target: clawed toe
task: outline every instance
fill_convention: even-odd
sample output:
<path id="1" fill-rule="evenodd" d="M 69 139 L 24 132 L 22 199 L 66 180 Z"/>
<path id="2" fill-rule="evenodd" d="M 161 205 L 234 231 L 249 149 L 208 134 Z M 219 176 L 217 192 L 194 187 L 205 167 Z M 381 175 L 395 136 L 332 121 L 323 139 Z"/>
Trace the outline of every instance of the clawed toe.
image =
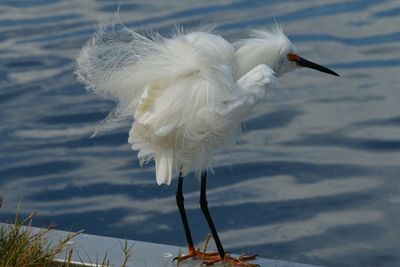
<path id="1" fill-rule="evenodd" d="M 184 255 L 174 258 L 174 260 L 183 261 L 189 259 L 195 259 L 202 260 L 202 266 L 211 266 L 215 264 L 222 263 L 228 264 L 231 266 L 254 267 L 258 267 L 259 265 L 247 262 L 247 261 L 256 259 L 256 255 L 242 255 L 238 257 L 234 257 L 229 253 L 224 254 L 226 255 L 222 259 L 217 252 L 213 252 L 209 253 L 201 252 L 198 250 L 191 250 L 188 255 Z"/>
<path id="2" fill-rule="evenodd" d="M 218 252 L 212 252 L 208 253 L 199 251 L 201 250 L 190 249 L 188 253 L 188 254 L 175 257 L 173 260 L 173 262 L 177 260 L 178 262 L 183 261 L 189 259 L 194 259 L 203 260 L 204 262 L 208 262 L 220 259 Z"/>

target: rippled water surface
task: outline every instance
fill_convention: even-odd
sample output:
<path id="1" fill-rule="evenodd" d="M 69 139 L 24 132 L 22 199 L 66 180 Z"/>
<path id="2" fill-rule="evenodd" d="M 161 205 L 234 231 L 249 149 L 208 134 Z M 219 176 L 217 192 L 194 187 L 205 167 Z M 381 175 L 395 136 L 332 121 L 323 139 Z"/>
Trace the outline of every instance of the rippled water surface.
<path id="1" fill-rule="evenodd" d="M 232 153 L 222 152 L 216 156 L 215 172 L 209 179 L 209 203 L 222 239 L 228 250 L 250 252 L 266 257 L 331 266 L 400 266 L 400 105 L 399 77 L 400 1 L 303 1 L 120 1 L 120 16 L 127 26 L 137 30 L 148 27 L 165 30 L 178 23 L 189 29 L 208 23 L 215 23 L 217 32 L 232 40 L 244 36 L 248 29 L 273 25 L 275 16 L 303 56 L 330 67 L 341 74 L 340 79 L 309 70 L 300 70 L 282 77 L 280 84 L 270 91 L 265 102 L 246 123 L 242 137 Z M 58 229 L 73 230 L 85 229 L 87 233 L 181 245 L 185 244 L 174 197 L 176 182 L 169 187 L 157 187 L 152 163 L 140 169 L 136 156 L 127 143 L 128 122 L 120 129 L 93 139 L 89 138 L 97 124 L 113 106 L 112 102 L 87 94 L 73 75 L 74 61 L 80 48 L 93 32 L 97 20 L 113 20 L 117 4 L 113 1 L 2 0 L 0 4 L 0 192 L 6 201 L 0 212 L 1 221 L 11 216 L 22 198 L 22 212 L 40 211 L 35 225 L 55 223 Z M 185 180 L 186 203 L 195 240 L 201 243 L 207 232 L 207 227 L 198 208 L 199 183 L 192 175 Z"/>

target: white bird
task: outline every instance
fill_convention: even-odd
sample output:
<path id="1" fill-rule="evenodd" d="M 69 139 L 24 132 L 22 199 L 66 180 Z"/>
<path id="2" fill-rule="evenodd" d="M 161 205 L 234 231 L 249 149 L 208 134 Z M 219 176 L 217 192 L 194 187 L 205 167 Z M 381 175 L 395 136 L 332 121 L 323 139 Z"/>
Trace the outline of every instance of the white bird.
<path id="1" fill-rule="evenodd" d="M 234 144 L 240 132 L 242 122 L 263 99 L 266 91 L 276 78 L 301 66 L 308 67 L 337 76 L 335 72 L 297 56 L 297 50 L 278 25 L 273 29 L 252 31 L 250 38 L 239 41 L 233 45 L 210 31 L 201 31 L 186 33 L 178 29 L 170 37 L 166 38 L 157 33 L 143 35 L 123 27 L 110 27 L 100 26 L 95 35 L 84 46 L 77 60 L 76 74 L 79 80 L 84 83 L 89 91 L 116 100 L 117 108 L 101 124 L 98 131 L 107 130 L 115 122 L 125 118 L 133 119 L 128 141 L 134 150 L 138 150 L 138 156 L 142 164 L 154 159 L 157 184 L 170 184 L 173 177 L 177 174 L 179 178 L 176 198 L 185 231 L 188 248 L 188 254 L 177 259 L 198 258 L 203 259 L 208 265 L 221 261 L 240 266 L 255 266 L 247 262 L 255 256 L 234 258 L 226 253 L 221 243 L 207 207 L 206 192 L 206 171 L 212 168 L 213 154 L 218 149 Z M 218 250 L 216 253 L 203 253 L 194 248 L 184 207 L 182 190 L 183 178 L 190 171 L 196 172 L 201 178 L 200 204 L 207 221 Z"/>

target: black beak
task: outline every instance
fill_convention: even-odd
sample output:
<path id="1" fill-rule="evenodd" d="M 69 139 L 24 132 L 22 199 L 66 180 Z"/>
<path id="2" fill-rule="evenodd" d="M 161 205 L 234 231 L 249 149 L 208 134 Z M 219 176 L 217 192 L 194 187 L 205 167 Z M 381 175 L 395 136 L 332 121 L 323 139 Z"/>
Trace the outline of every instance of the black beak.
<path id="1" fill-rule="evenodd" d="M 321 72 L 322 72 L 336 76 L 340 76 L 337 73 L 325 67 L 310 61 L 303 58 L 295 54 L 289 54 L 288 57 L 289 60 L 292 61 L 296 62 L 298 66 L 306 67 L 317 70 Z"/>

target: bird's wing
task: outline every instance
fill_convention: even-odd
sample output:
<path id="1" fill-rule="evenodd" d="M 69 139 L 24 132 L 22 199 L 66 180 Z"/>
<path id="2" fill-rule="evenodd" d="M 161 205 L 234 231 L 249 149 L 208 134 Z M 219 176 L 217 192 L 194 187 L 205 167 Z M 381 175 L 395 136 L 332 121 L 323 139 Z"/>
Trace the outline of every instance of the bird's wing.
<path id="1" fill-rule="evenodd" d="M 276 81 L 275 73 L 268 65 L 261 64 L 252 69 L 238 80 L 235 94 L 233 94 L 233 98 L 225 102 L 217 108 L 217 113 L 221 116 L 225 117 L 230 120 L 241 122 L 251 113 L 254 107 L 264 99 L 267 87 Z"/>

